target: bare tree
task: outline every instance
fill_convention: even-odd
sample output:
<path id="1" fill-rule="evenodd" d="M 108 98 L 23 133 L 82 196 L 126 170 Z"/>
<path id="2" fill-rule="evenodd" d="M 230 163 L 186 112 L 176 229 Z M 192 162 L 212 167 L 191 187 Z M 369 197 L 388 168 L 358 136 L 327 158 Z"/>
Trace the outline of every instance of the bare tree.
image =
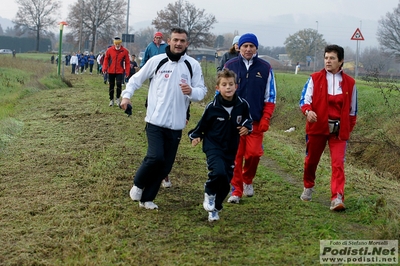
<path id="1" fill-rule="evenodd" d="M 85 40 L 90 41 L 91 45 L 89 49 L 94 52 L 95 48 L 101 51 L 100 47 L 104 48 L 116 36 L 120 37 L 125 27 L 125 21 L 127 6 L 126 0 L 79 0 L 69 8 L 72 10 L 69 13 L 69 26 L 73 40 L 80 43 L 80 47 Z M 70 36 L 69 39 L 71 41 Z"/>
<path id="2" fill-rule="evenodd" d="M 384 48 L 385 52 L 389 52 L 398 56 L 400 55 L 400 2 L 397 7 L 393 11 L 392 13 L 388 12 L 385 17 L 378 21 L 378 29 L 377 33 L 378 41 L 383 48 Z"/>
<path id="3" fill-rule="evenodd" d="M 204 9 L 198 9 L 192 4 L 186 1 L 182 5 L 181 1 L 176 1 L 178 2 L 168 4 L 164 10 L 157 12 L 157 17 L 152 20 L 152 25 L 158 30 L 169 32 L 171 28 L 176 27 L 185 28 L 188 32 L 188 39 L 193 47 L 209 46 L 213 46 L 216 37 L 209 31 L 213 28 L 213 26 L 217 21 L 214 15 L 206 14 Z"/>
<path id="4" fill-rule="evenodd" d="M 376 48 L 375 48 L 368 47 L 364 49 L 362 54 L 360 58 L 360 62 L 362 65 L 365 71 L 370 72 L 381 72 L 379 73 L 386 71 L 387 69 L 386 65 L 389 60 L 388 60 L 387 56 Z"/>
<path id="5" fill-rule="evenodd" d="M 296 33 L 287 37 L 284 44 L 287 52 L 292 60 L 296 62 L 304 62 L 307 56 L 311 56 L 324 50 L 325 45 L 326 47 L 326 42 L 323 38 L 323 35 L 318 33 L 317 30 L 311 29 L 305 29 L 299 31 Z M 318 60 L 318 56 L 317 58 L 314 60 Z"/>
<path id="6" fill-rule="evenodd" d="M 149 43 L 153 41 L 154 37 L 154 34 L 156 30 L 152 27 L 148 26 L 150 27 L 144 28 L 143 28 L 135 32 L 135 42 L 136 46 L 140 49 L 144 49 Z"/>
<path id="7" fill-rule="evenodd" d="M 34 32 L 36 36 L 36 51 L 39 51 L 39 41 L 42 34 L 49 34 L 47 30 L 53 27 L 57 27 L 57 19 L 61 5 L 61 2 L 56 0 L 16 0 L 17 4 L 19 5 L 18 10 L 16 17 L 13 21 L 15 24 L 15 28 L 20 36 L 27 32 Z"/>

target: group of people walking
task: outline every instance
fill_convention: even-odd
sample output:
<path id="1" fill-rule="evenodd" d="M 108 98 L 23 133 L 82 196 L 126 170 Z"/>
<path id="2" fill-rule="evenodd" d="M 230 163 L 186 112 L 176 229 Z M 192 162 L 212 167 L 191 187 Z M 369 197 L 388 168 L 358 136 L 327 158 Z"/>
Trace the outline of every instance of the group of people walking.
<path id="1" fill-rule="evenodd" d="M 91 52 L 89 53 L 73 53 L 70 58 L 69 61 L 70 66 L 71 64 L 71 74 L 82 74 L 86 72 L 88 68 L 89 74 L 93 74 L 93 69 L 96 62 L 96 56 Z M 99 67 L 97 64 L 97 68 Z"/>
<path id="2" fill-rule="evenodd" d="M 232 45 L 231 55 L 224 56 L 217 70 L 216 94 L 213 100 L 207 105 L 203 114 L 195 128 L 189 131 L 188 135 L 193 147 L 203 141 L 203 151 L 207 156 L 208 178 L 205 183 L 203 207 L 208 213 L 208 221 L 219 221 L 219 213 L 222 209 L 224 200 L 230 203 L 239 204 L 243 196 L 251 197 L 255 194 L 253 185 L 259 162 L 263 152 L 263 134 L 268 131 L 275 107 L 277 94 L 275 76 L 271 65 L 266 61 L 258 57 L 258 37 L 250 32 L 234 38 Z M 160 187 L 172 169 L 182 134 L 187 122 L 187 111 L 191 102 L 200 102 L 207 93 L 200 64 L 186 53 L 189 43 L 187 30 L 173 27 L 167 42 L 162 49 L 161 45 L 163 36 L 159 32 L 154 35 L 154 41 L 147 50 L 154 54 L 144 57 L 139 71 L 131 72 L 128 50 L 121 46 L 120 38 L 114 38 L 114 45 L 107 50 L 102 67 L 102 71 L 108 73 L 110 85 L 110 100 L 113 100 L 114 79 L 116 80 L 118 104 L 125 110 L 132 104 L 130 99 L 146 80 L 150 80 L 145 120 L 148 145 L 146 156 L 136 172 L 130 194 L 131 199 L 139 202 L 139 206 L 148 209 L 159 209 L 154 202 Z M 337 211 L 344 210 L 344 187 L 345 183 L 344 164 L 346 144 L 355 125 L 357 112 L 357 92 L 354 79 L 343 72 L 344 49 L 337 45 L 328 45 L 324 52 L 325 68 L 312 74 L 306 83 L 300 95 L 300 109 L 306 117 L 306 152 L 303 177 L 305 187 L 299 199 L 310 202 L 314 190 L 317 166 L 327 143 L 330 149 L 332 169 L 331 186 L 331 210 Z M 130 77 L 125 89 L 121 92 L 121 83 L 124 77 Z"/>

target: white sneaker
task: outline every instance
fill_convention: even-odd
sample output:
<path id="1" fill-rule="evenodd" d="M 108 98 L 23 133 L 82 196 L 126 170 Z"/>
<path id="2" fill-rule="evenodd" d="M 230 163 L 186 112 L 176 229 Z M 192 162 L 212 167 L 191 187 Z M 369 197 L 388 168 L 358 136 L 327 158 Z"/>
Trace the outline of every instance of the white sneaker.
<path id="1" fill-rule="evenodd" d="M 311 188 L 304 188 L 303 192 L 300 197 L 301 200 L 306 201 L 311 201 L 312 199 L 312 194 L 314 191 L 313 187 Z"/>
<path id="2" fill-rule="evenodd" d="M 115 101 L 115 103 L 118 107 L 120 104 L 120 100 L 118 97 Z"/>
<path id="3" fill-rule="evenodd" d="M 252 184 L 247 184 L 243 183 L 243 195 L 247 196 L 248 197 L 252 197 L 254 195 L 254 191 L 253 186 Z"/>
<path id="4" fill-rule="evenodd" d="M 208 221 L 211 222 L 219 220 L 219 218 L 218 211 L 211 211 L 209 212 Z"/>
<path id="5" fill-rule="evenodd" d="M 147 209 L 158 209 L 158 207 L 154 202 L 150 201 L 146 202 L 139 202 L 139 207 L 141 207 Z"/>
<path id="6" fill-rule="evenodd" d="M 114 105 L 114 101 L 112 100 L 110 100 L 109 106 L 113 106 Z"/>
<path id="7" fill-rule="evenodd" d="M 141 199 L 143 190 L 134 185 L 131 189 L 130 192 L 130 196 L 133 201 L 139 201 Z"/>
<path id="8" fill-rule="evenodd" d="M 166 178 L 162 180 L 162 186 L 165 188 L 169 188 L 173 185 L 172 184 L 170 180 L 169 177 L 166 177 Z"/>
<path id="9" fill-rule="evenodd" d="M 337 211 L 341 211 L 345 209 L 345 206 L 342 199 L 342 195 L 338 193 L 337 196 L 337 198 L 331 201 L 331 205 L 330 210 Z"/>
<path id="10" fill-rule="evenodd" d="M 215 207 L 215 197 L 217 196 L 213 195 L 208 195 L 206 192 L 205 194 L 204 199 L 203 206 L 205 210 L 210 212 L 214 211 Z"/>
<path id="11" fill-rule="evenodd" d="M 241 198 L 237 196 L 230 196 L 227 201 L 229 203 L 234 203 L 238 204 L 239 203 Z"/>

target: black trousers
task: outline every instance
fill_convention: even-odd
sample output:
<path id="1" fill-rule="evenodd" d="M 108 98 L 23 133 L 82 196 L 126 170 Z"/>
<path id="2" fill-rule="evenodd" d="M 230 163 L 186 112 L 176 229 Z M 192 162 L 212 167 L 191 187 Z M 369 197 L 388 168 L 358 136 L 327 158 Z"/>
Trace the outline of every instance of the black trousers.
<path id="1" fill-rule="evenodd" d="M 114 99 L 114 88 L 116 84 L 116 99 L 119 99 L 121 94 L 122 88 L 122 82 L 124 74 L 114 74 L 108 73 L 109 85 L 109 99 L 112 100 Z"/>
<path id="2" fill-rule="evenodd" d="M 216 195 L 215 202 L 215 208 L 219 211 L 223 208 L 222 204 L 229 193 L 230 189 L 230 183 L 233 176 L 234 164 L 234 160 L 235 156 L 229 156 L 233 158 L 229 158 L 221 151 L 213 151 L 207 153 L 207 166 L 209 171 L 208 174 L 208 179 L 205 184 L 205 193 L 212 195 Z"/>
<path id="3" fill-rule="evenodd" d="M 147 123 L 146 126 L 146 132 L 148 144 L 147 154 L 146 155 L 134 178 L 134 184 L 143 190 L 141 202 L 153 201 L 158 193 L 162 181 L 171 171 L 176 155 L 182 134 L 182 130 L 173 130 L 157 126 Z"/>

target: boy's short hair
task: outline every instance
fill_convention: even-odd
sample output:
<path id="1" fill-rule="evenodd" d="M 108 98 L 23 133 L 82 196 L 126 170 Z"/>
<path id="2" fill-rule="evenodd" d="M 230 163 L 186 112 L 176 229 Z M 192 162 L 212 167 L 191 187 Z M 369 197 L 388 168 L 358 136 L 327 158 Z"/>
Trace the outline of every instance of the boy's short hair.
<path id="1" fill-rule="evenodd" d="M 221 81 L 222 78 L 234 78 L 235 85 L 236 83 L 236 76 L 235 72 L 234 72 L 231 70 L 224 68 L 223 70 L 219 71 L 217 75 L 217 79 L 216 84 L 219 85 Z"/>

